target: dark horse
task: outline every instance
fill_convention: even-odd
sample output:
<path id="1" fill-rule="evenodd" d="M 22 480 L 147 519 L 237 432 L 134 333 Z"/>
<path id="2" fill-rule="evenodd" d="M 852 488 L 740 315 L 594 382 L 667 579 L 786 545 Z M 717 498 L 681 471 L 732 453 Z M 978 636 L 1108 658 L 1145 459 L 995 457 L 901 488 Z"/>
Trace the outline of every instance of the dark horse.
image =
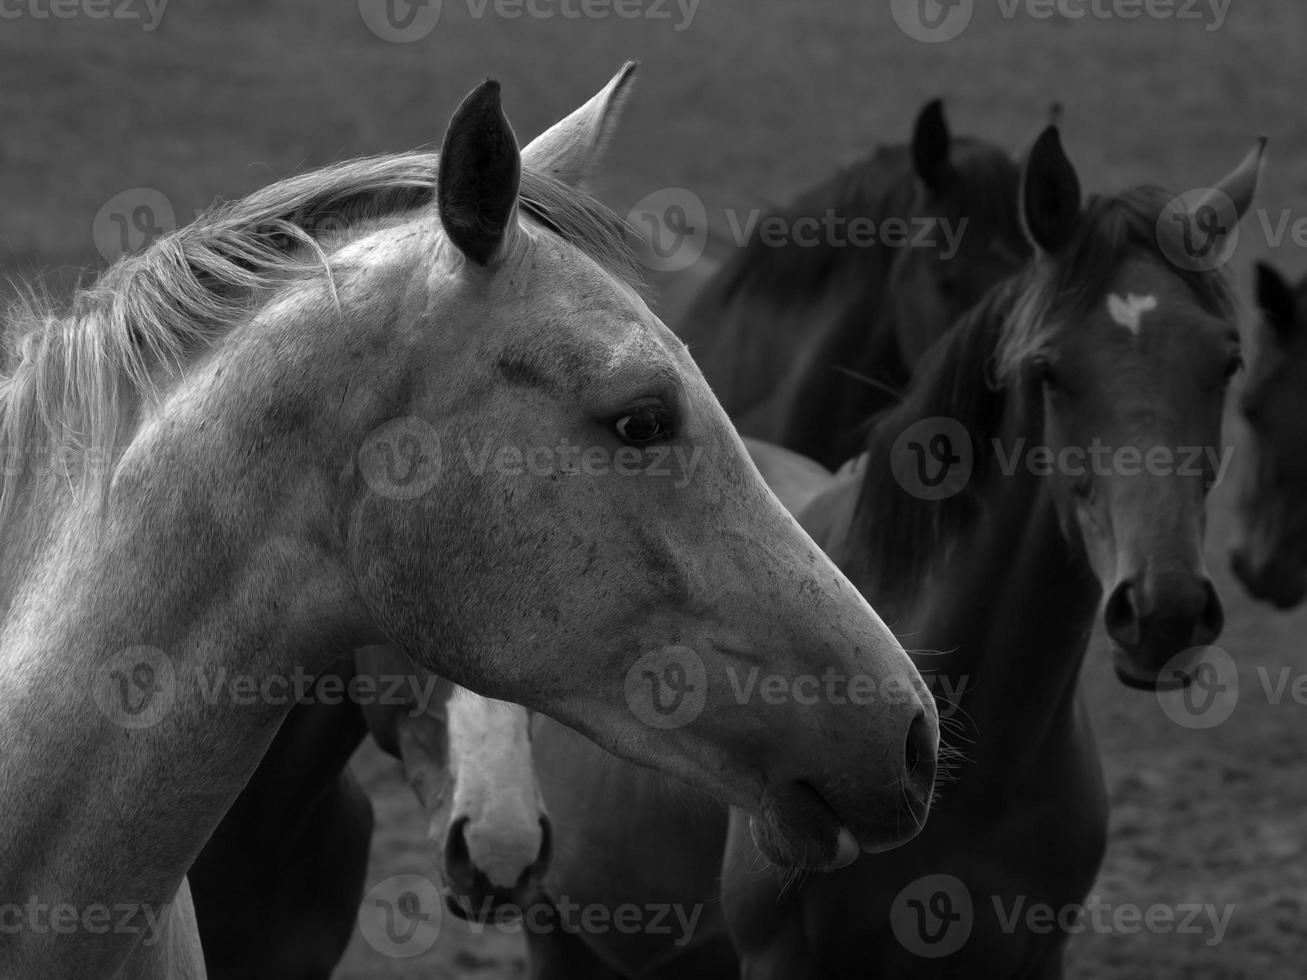
<path id="1" fill-rule="evenodd" d="M 1293 287 L 1273 267 L 1259 263 L 1255 290 L 1262 318 L 1239 409 L 1249 432 L 1237 510 L 1238 538 L 1232 556 L 1233 570 L 1252 595 L 1285 610 L 1299 604 L 1307 592 L 1307 410 L 1307 277 Z"/>
<path id="2" fill-rule="evenodd" d="M 422 670 L 395 648 L 370 645 L 335 663 L 291 711 L 261 763 L 189 871 L 208 977 L 217 980 L 327 980 L 351 940 L 363 893 L 373 826 L 372 806 L 346 763 L 369 732 L 381 748 L 399 761 L 424 810 L 432 860 L 410 870 L 435 882 L 449 912 L 462 918 L 484 920 L 530 905 L 549 859 L 551 830 L 535 780 L 529 738 L 529 713 L 517 706 L 486 699 Z"/>
<path id="3" fill-rule="evenodd" d="M 781 222 L 784 233 L 774 241 L 761 222 L 755 234 L 705 286 L 680 323 L 670 324 L 690 346 L 694 357 L 741 434 L 782 444 L 833 468 L 856 451 L 863 422 L 896 399 L 921 353 L 992 285 L 1017 269 L 1029 251 L 1016 219 L 1017 167 L 1008 153 L 983 140 L 951 137 L 939 100 L 920 111 L 911 144 L 880 148 L 869 158 L 840 172 L 767 220 Z"/>
<path id="4" fill-rule="evenodd" d="M 261 763 L 188 872 L 209 980 L 327 980 L 342 956 L 351 937 L 364 886 L 373 825 L 372 805 L 346 764 L 369 730 L 362 711 L 354 701 L 317 698 L 292 709 Z M 315 691 L 333 679 L 343 688 L 355 674 L 353 656 L 342 659 L 315 680 Z"/>
<path id="5" fill-rule="evenodd" d="M 529 937 L 534 977 L 739 975 L 755 978 L 1059 977 L 1068 926 L 1094 881 L 1106 841 L 1108 807 L 1097 750 L 1077 678 L 1100 609 L 1117 674 L 1128 687 L 1159 688 L 1182 684 L 1195 647 L 1212 642 L 1222 629 L 1222 610 L 1201 559 L 1206 496 L 1225 457 L 1218 452 L 1225 390 L 1240 361 L 1232 290 L 1222 273 L 1181 270 L 1164 258 L 1158 223 L 1170 195 L 1152 186 L 1082 202 L 1078 179 L 1052 127 L 1035 143 L 1026 165 L 1020 202 L 1036 254 L 1023 270 L 988 293 L 924 358 L 902 403 L 875 424 L 866 456 L 812 490 L 786 489 L 787 504 L 808 498 L 799 520 L 919 652 L 914 659 L 951 694 L 940 715 L 955 715 L 963 744 L 920 837 L 896 849 L 863 856 L 849 868 L 797 880 L 762 861 L 741 820 L 629 766 L 601 760 L 577 738 L 545 722 L 537 733 L 536 758 L 547 803 L 562 828 L 546 887 L 575 901 L 658 902 L 701 912 L 684 936 Z M 893 704 L 899 692 L 835 676 L 814 690 L 880 711 Z M 1243 214 L 1255 187 L 1260 148 L 1220 185 Z M 753 454 L 768 482 L 802 474 L 764 446 Z M 783 678 L 751 689 L 812 697 L 814 686 Z M 1025 913 L 1047 906 L 1056 918 L 1050 928 Z"/>

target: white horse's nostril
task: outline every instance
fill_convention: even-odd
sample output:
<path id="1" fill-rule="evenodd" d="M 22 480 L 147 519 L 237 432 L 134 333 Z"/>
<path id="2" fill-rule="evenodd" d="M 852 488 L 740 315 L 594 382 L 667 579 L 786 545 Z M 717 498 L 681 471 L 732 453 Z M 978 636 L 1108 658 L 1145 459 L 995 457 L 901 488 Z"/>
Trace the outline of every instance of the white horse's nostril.
<path id="1" fill-rule="evenodd" d="M 446 836 L 443 857 L 444 868 L 448 881 L 456 887 L 466 890 L 473 886 L 476 873 L 476 869 L 472 861 L 466 837 L 467 817 L 462 815 L 453 821 Z"/>

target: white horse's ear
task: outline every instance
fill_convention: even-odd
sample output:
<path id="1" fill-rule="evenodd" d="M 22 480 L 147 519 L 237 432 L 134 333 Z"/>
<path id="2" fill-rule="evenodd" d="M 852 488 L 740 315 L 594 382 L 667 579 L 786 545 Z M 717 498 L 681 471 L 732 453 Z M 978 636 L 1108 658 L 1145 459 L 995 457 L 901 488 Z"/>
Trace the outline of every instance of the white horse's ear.
<path id="1" fill-rule="evenodd" d="M 445 232 L 460 251 L 479 266 L 493 265 L 509 248 L 515 231 L 521 164 L 517 141 L 501 107 L 499 82 L 489 78 L 464 98 L 451 120 L 442 145 L 437 177 L 437 200 L 441 222 Z"/>
<path id="2" fill-rule="evenodd" d="M 579 108 L 535 138 L 522 151 L 522 163 L 530 169 L 548 174 L 573 187 L 583 186 L 599 163 L 618 124 L 624 102 L 631 89 L 637 62 L 628 61 L 601 91 Z"/>
<path id="3" fill-rule="evenodd" d="M 1251 207 L 1263 170 L 1267 138 L 1264 134 L 1237 166 L 1214 187 L 1214 193 L 1207 195 L 1192 206 L 1191 211 L 1195 212 L 1205 204 L 1210 203 L 1222 194 L 1232 202 L 1239 218 L 1243 218 Z"/>

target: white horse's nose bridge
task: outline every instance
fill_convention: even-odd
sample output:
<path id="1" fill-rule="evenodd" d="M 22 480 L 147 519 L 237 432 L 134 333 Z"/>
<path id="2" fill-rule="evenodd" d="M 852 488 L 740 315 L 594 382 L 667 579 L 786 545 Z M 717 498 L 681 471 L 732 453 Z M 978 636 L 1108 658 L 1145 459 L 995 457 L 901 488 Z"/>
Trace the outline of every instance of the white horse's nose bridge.
<path id="1" fill-rule="evenodd" d="M 450 824 L 465 820 L 462 828 L 469 855 L 474 865 L 500 887 L 511 887 L 538 856 L 544 841 L 542 798 L 538 788 L 525 709 L 461 691 L 451 700 L 449 717 L 451 760 L 456 779 Z"/>
<path id="2" fill-rule="evenodd" d="M 534 795 L 524 799 L 523 794 L 515 793 L 488 797 L 478 816 L 469 814 L 463 828 L 468 854 L 473 866 L 487 877 L 494 886 L 511 889 L 522 879 L 523 873 L 539 861 L 544 841 L 544 831 L 541 821 L 542 814 L 535 805 Z"/>

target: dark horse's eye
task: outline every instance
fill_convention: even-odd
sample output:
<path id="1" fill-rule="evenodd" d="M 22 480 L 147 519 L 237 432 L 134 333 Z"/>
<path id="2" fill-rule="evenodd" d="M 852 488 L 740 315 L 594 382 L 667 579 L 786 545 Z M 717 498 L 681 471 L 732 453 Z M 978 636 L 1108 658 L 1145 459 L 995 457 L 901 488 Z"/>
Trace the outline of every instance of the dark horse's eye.
<path id="1" fill-rule="evenodd" d="M 625 442 L 632 445 L 642 445 L 671 436 L 670 422 L 665 411 L 660 408 L 652 406 L 644 406 L 616 420 L 615 427 L 618 436 Z"/>
<path id="2" fill-rule="evenodd" d="M 1241 354 L 1234 354 L 1227 363 L 1224 370 L 1224 378 L 1228 381 L 1239 371 L 1244 367 L 1244 362 Z"/>

